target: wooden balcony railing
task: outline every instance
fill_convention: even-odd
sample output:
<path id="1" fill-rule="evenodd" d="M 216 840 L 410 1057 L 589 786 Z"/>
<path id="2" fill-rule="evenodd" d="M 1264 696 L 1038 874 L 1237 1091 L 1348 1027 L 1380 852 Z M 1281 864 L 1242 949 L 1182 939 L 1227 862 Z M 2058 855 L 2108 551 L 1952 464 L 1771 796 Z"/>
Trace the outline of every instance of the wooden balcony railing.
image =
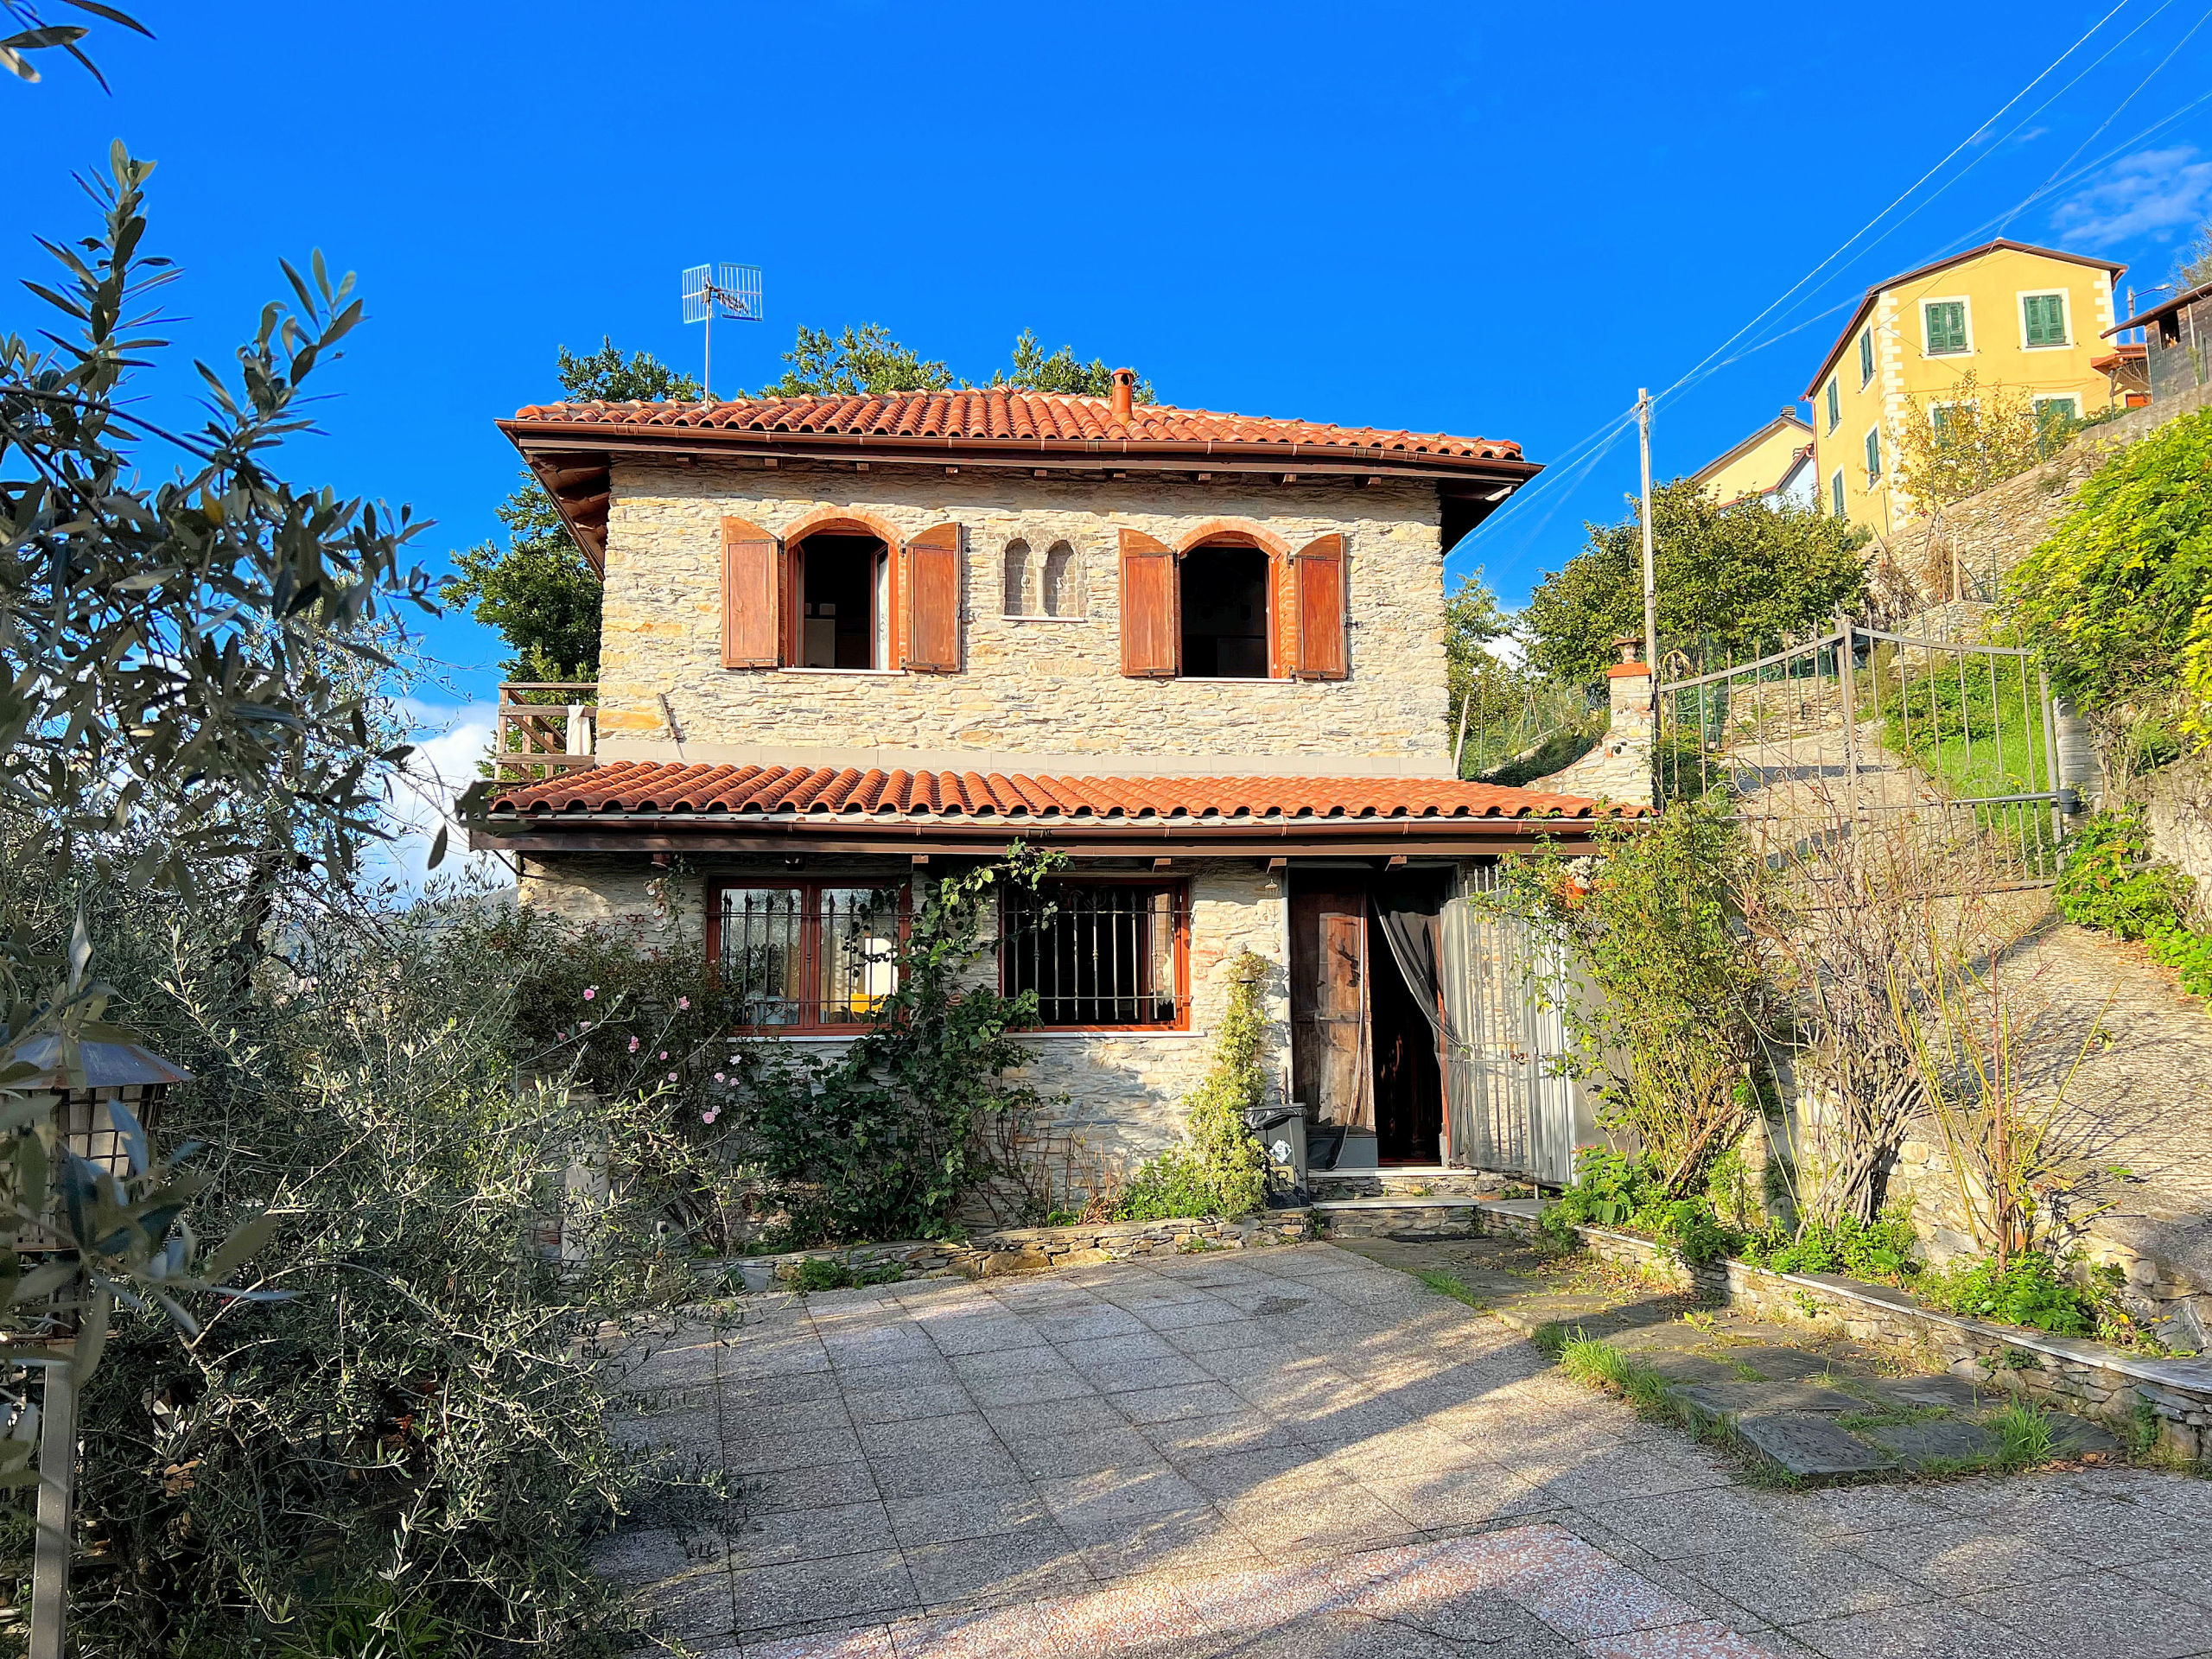
<path id="1" fill-rule="evenodd" d="M 501 685 L 495 733 L 494 765 L 499 782 L 542 781 L 566 772 L 595 766 L 596 683 L 505 683 Z"/>

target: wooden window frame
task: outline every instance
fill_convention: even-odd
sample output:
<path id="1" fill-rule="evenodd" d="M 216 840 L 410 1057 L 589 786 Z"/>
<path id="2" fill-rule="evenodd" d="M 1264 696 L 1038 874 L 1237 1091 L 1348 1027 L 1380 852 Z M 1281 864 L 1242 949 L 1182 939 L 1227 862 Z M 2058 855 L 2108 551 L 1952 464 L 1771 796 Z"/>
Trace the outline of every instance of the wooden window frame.
<path id="1" fill-rule="evenodd" d="M 1191 1028 L 1191 942 L 1192 912 L 1192 884 L 1187 879 L 1134 874 L 1050 878 L 1042 884 L 1039 894 L 1048 898 L 1054 891 L 1068 888 L 1135 887 L 1171 890 L 1175 895 L 1176 924 L 1173 944 L 1175 1021 L 1096 1024 L 1040 1022 L 1020 1030 L 1040 1033 L 1187 1033 Z M 1002 894 L 998 914 L 998 985 L 1001 996 L 1012 997 L 1007 948 L 1007 904 Z"/>
<path id="2" fill-rule="evenodd" d="M 720 984 L 723 894 L 733 889 L 794 891 L 805 895 L 807 907 L 801 918 L 800 957 L 802 982 L 810 987 L 819 982 L 823 925 L 819 897 L 826 890 L 870 887 L 878 892 L 897 888 L 897 935 L 902 948 L 909 936 L 912 911 L 912 880 L 899 880 L 873 883 L 867 878 L 845 879 L 731 875 L 709 878 L 706 882 L 705 963 L 709 982 Z M 859 1037 L 871 1028 L 868 1021 L 830 1022 L 821 1020 L 819 1005 L 810 1001 L 801 1004 L 809 1011 L 807 1017 L 795 1023 L 757 1026 L 738 1023 L 728 1027 L 732 1033 L 753 1036 Z"/>
<path id="3" fill-rule="evenodd" d="M 1185 563 L 1192 555 L 1218 549 L 1240 549 L 1261 553 L 1267 561 L 1265 585 L 1268 672 L 1259 677 L 1205 677 L 1200 683 L 1211 683 L 1239 679 L 1248 681 L 1278 681 L 1297 678 L 1295 642 L 1287 638 L 1282 614 L 1282 589 L 1287 582 L 1294 582 L 1294 557 L 1288 551 L 1269 545 L 1252 532 L 1234 529 L 1211 530 L 1174 550 L 1174 568 L 1177 597 L 1175 618 L 1176 680 L 1201 677 L 1185 675 L 1181 652 L 1182 627 L 1181 582 Z"/>

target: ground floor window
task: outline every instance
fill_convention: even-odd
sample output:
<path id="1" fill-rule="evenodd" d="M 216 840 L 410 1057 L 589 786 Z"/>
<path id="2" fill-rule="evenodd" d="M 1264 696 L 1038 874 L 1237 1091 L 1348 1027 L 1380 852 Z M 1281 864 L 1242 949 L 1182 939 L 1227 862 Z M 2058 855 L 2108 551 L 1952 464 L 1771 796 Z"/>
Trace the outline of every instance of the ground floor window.
<path id="1" fill-rule="evenodd" d="M 778 884 L 727 882 L 709 888 L 707 951 L 721 984 L 737 1000 L 741 1030 L 836 1033 L 867 1025 L 875 1007 L 895 986 L 901 905 L 899 889 L 812 882 Z"/>
<path id="2" fill-rule="evenodd" d="M 1182 1028 L 1188 1020 L 1188 898 L 1183 883 L 1133 881 L 1048 882 L 1038 893 L 1017 895 L 1003 908 L 1000 948 L 1002 991 L 1009 996 L 1035 991 L 1043 1028 Z"/>

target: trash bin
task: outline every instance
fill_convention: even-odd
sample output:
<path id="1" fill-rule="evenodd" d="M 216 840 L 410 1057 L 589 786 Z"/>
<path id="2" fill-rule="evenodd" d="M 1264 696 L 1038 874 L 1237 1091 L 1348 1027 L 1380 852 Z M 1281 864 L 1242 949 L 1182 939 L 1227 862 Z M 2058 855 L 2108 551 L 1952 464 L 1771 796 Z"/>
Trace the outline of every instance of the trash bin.
<path id="1" fill-rule="evenodd" d="M 1268 1161 L 1269 1203 L 1281 1208 L 1307 1202 L 1306 1121 L 1302 1108 L 1301 1107 L 1251 1109 L 1244 1114 L 1248 1128 L 1259 1141 Z"/>

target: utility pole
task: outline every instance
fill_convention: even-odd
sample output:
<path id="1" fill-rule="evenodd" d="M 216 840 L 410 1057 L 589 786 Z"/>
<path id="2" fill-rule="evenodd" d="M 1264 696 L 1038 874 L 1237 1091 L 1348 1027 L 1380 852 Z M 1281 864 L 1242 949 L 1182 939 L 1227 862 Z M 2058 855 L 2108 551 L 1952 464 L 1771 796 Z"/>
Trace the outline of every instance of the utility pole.
<path id="1" fill-rule="evenodd" d="M 1656 688 L 1657 671 L 1656 613 L 1656 585 L 1650 453 L 1651 402 L 1648 389 L 1640 389 L 1637 408 L 1641 468 L 1641 507 L 1645 661 Z"/>

